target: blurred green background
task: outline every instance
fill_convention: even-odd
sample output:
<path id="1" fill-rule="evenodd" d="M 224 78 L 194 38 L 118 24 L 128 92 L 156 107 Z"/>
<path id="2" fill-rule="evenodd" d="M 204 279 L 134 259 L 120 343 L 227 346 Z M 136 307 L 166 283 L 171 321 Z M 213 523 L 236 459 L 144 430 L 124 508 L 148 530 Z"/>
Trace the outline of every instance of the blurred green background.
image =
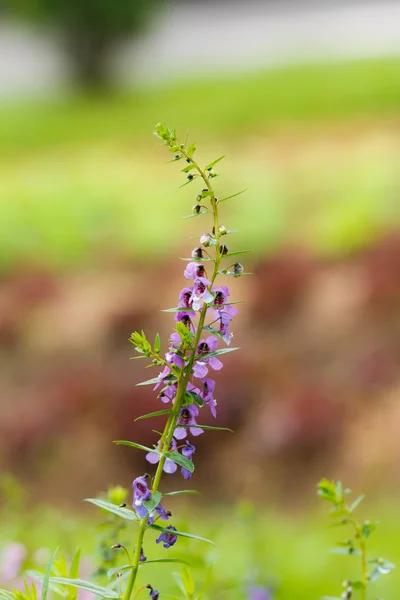
<path id="1" fill-rule="evenodd" d="M 149 445 L 156 441 L 146 422 L 133 423 L 135 417 L 159 406 L 153 393 L 134 384 L 144 378 L 140 362 L 130 362 L 129 334 L 143 328 L 151 337 L 159 330 L 165 343 L 171 329 L 170 317 L 159 310 L 173 306 L 183 281 L 180 257 L 188 255 L 196 241 L 191 239 L 209 228 L 207 217 L 181 221 L 190 212 L 197 192 L 196 183 L 179 189 L 183 177 L 151 133 L 156 122 L 165 122 L 198 143 L 198 159 L 205 163 L 225 153 L 215 185 L 220 198 L 246 188 L 246 193 L 222 205 L 223 224 L 240 231 L 226 240 L 230 250 L 252 249 L 242 262 L 255 275 L 232 282 L 233 298 L 246 300 L 235 323 L 235 342 L 242 350 L 226 357 L 224 370 L 218 374 L 218 425 L 233 427 L 235 436 L 210 432 L 199 439 L 193 487 L 202 491 L 201 498 L 171 501 L 178 526 L 216 540 L 215 551 L 194 542 L 180 541 L 172 555 L 190 557 L 198 584 L 212 563 L 210 598 L 245 598 L 245 587 L 252 578 L 273 587 L 276 599 L 318 598 L 323 594 L 340 595 L 340 581 L 353 576 L 351 561 L 328 554 L 337 532 L 328 530 L 328 518 L 315 496 L 315 483 L 321 476 L 338 477 L 357 491 L 369 493 L 364 515 L 382 521 L 375 540 L 377 553 L 399 563 L 398 532 L 399 458 L 400 270 L 399 135 L 400 61 L 395 48 L 344 54 L 330 21 L 351 29 L 354 10 L 362 40 L 373 10 L 379 26 L 379 3 L 339 4 L 336 12 L 307 3 L 249 3 L 245 15 L 272 28 L 279 21 L 284 37 L 299 37 L 280 65 L 259 61 L 263 37 L 244 20 L 242 40 L 232 43 L 231 30 L 244 13 L 242 3 L 157 3 L 145 12 L 141 3 L 100 3 L 105 12 L 94 19 L 95 4 L 38 2 L 13 4 L 2 17 L 0 43 L 11 48 L 0 66 L 4 82 L 0 106 L 0 370 L 1 559 L 4 565 L 12 543 L 25 545 L 23 567 L 44 563 L 47 550 L 58 544 L 69 558 L 78 544 L 83 546 L 88 574 L 95 569 L 101 515 L 80 501 L 118 483 L 128 488 L 133 478 L 147 469 L 142 456 L 112 444 L 112 439 L 132 439 Z M 212 15 L 233 59 L 230 65 L 215 46 L 215 68 L 203 68 L 202 47 L 212 42 L 204 16 Z M 123 62 L 127 79 L 117 78 L 116 57 L 123 40 L 136 38 L 135 54 L 148 68 L 148 78 L 131 79 L 135 63 Z M 339 51 L 328 56 L 319 50 L 318 39 L 308 49 L 316 60 L 300 58 L 306 31 L 317 18 L 322 33 Z M 61 56 L 55 70 L 40 74 L 49 50 L 33 59 L 35 48 L 47 36 Z M 166 593 L 178 591 L 167 568 L 149 566 L 146 575 Z M 376 596 L 396 599 L 400 575 L 396 572 L 376 586 Z M 192 33 L 194 46 L 181 49 L 191 69 L 185 70 L 174 55 L 178 39 Z M 9 75 L 14 65 L 21 64 L 19 83 Z M 257 62 L 248 51 L 260 36 Z M 165 484 L 171 490 L 182 486 L 171 477 Z M 179 29 L 186 22 L 193 23 L 193 32 Z M 0 565 L 0 583 L 10 584 Z M 149 543 L 148 557 L 156 556 Z"/>

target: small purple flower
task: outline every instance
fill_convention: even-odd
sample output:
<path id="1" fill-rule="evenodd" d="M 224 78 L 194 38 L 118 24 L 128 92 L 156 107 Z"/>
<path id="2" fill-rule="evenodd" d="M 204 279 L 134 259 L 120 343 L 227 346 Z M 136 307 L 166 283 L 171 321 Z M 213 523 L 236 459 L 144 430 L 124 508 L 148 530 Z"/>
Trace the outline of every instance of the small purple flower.
<path id="1" fill-rule="evenodd" d="M 182 289 L 179 295 L 178 307 L 185 309 L 192 309 L 193 305 L 193 300 L 192 296 L 193 294 L 193 290 L 191 287 L 187 287 Z"/>
<path id="2" fill-rule="evenodd" d="M 149 585 L 147 586 L 150 590 L 150 594 L 149 594 L 152 599 L 153 600 L 159 600 L 159 592 L 160 591 L 156 590 Z"/>
<path id="3" fill-rule="evenodd" d="M 144 554 L 143 547 L 141 549 L 139 560 L 141 562 L 146 562 L 147 558 Z"/>
<path id="4" fill-rule="evenodd" d="M 201 247 L 197 247 L 195 248 L 194 248 L 191 254 L 192 258 L 197 258 L 202 259 L 203 257 L 203 250 Z"/>
<path id="5" fill-rule="evenodd" d="M 194 281 L 193 292 L 191 300 L 193 310 L 198 311 L 202 308 L 202 301 L 207 304 L 212 302 L 214 298 L 212 294 L 209 292 L 208 287 L 212 284 L 209 280 L 204 277 L 197 277 Z"/>
<path id="6" fill-rule="evenodd" d="M 211 412 L 215 419 L 217 413 L 216 412 L 216 401 L 213 396 L 214 391 L 215 387 L 215 381 L 208 378 L 202 379 L 203 385 L 203 389 L 199 394 L 201 398 L 203 398 L 204 402 L 208 404 Z"/>
<path id="7" fill-rule="evenodd" d="M 191 444 L 187 439 L 186 441 L 186 445 L 182 450 L 182 455 L 184 456 L 191 461 L 192 461 L 192 455 L 194 454 L 195 450 L 195 446 Z M 183 467 L 182 466 L 181 472 L 183 476 L 187 480 L 191 478 L 192 474 L 190 471 Z"/>
<path id="8" fill-rule="evenodd" d="M 193 331 L 195 329 L 192 323 L 191 322 L 191 318 L 195 316 L 195 312 L 181 311 L 176 313 L 175 314 L 174 319 L 176 322 L 180 322 L 187 326 L 188 327 L 192 327 Z"/>
<path id="9" fill-rule="evenodd" d="M 150 525 L 155 522 L 155 513 L 163 520 L 168 520 L 171 515 L 171 514 L 168 510 L 167 512 L 161 503 L 157 505 L 152 513 L 149 517 L 147 522 L 149 526 Z"/>
<path id="10" fill-rule="evenodd" d="M 248 600 L 272 600 L 272 597 L 268 589 L 265 587 L 257 585 L 253 585 L 249 588 L 248 593 Z"/>
<path id="11" fill-rule="evenodd" d="M 233 335 L 229 330 L 229 325 L 232 319 L 232 316 L 226 312 L 220 312 L 219 314 L 220 324 L 220 328 L 219 330 L 221 334 L 223 339 L 227 345 L 230 345 Z"/>
<path id="12" fill-rule="evenodd" d="M 178 386 L 179 385 L 175 382 L 174 382 L 160 392 L 159 397 L 163 403 L 167 403 L 172 400 L 172 402 L 175 398 Z"/>
<path id="13" fill-rule="evenodd" d="M 146 477 L 142 476 L 136 478 L 133 482 L 133 503 L 132 505 L 140 519 L 144 519 L 148 514 L 147 508 L 142 503 L 152 498 L 152 494 L 147 484 Z"/>
<path id="14" fill-rule="evenodd" d="M 187 264 L 187 265 L 184 272 L 184 277 L 187 279 L 194 279 L 200 277 L 204 277 L 205 271 L 204 265 L 200 264 L 196 262 L 191 262 Z"/>
<path id="15" fill-rule="evenodd" d="M 191 404 L 191 405 L 180 408 L 180 414 L 177 422 L 177 426 L 174 431 L 174 437 L 179 440 L 184 439 L 187 435 L 187 428 L 189 428 L 190 432 L 193 436 L 197 436 L 203 433 L 203 429 L 196 427 L 188 427 L 191 426 L 197 426 L 196 417 L 198 416 L 199 412 L 198 406 L 195 404 Z M 182 425 L 187 426 L 182 428 Z"/>
<path id="16" fill-rule="evenodd" d="M 166 529 L 170 531 L 172 533 L 170 533 L 166 531 L 162 532 L 158 539 L 157 537 L 156 544 L 163 542 L 163 547 L 167 549 L 171 547 L 176 543 L 177 540 L 177 536 L 172 532 L 176 531 L 176 528 L 172 526 L 168 526 Z"/>
<path id="17" fill-rule="evenodd" d="M 177 469 L 177 465 L 171 460 L 167 458 L 164 465 L 163 469 L 166 473 L 170 474 L 175 473 Z M 146 460 L 151 464 L 157 464 L 160 459 L 160 455 L 152 452 L 146 453 Z M 172 438 L 169 448 L 169 452 L 176 451 L 177 445 L 176 439 Z M 157 445 L 157 451 L 159 448 L 159 441 Z"/>
<path id="18" fill-rule="evenodd" d="M 223 363 L 215 357 L 200 359 L 196 360 L 193 371 L 195 377 L 202 379 L 207 375 L 208 371 L 207 364 L 214 370 L 219 370 L 223 368 Z M 217 349 L 218 343 L 218 339 L 214 336 L 210 336 L 204 340 L 199 342 L 196 354 L 199 357 L 206 355 L 213 351 Z"/>

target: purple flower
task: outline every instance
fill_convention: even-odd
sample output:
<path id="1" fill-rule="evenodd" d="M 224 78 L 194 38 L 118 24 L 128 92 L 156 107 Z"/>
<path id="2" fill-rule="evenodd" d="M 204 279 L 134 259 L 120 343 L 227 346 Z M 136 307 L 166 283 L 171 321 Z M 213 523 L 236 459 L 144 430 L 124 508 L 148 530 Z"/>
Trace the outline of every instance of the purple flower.
<path id="1" fill-rule="evenodd" d="M 229 330 L 229 325 L 232 319 L 231 315 L 226 312 L 220 312 L 219 315 L 220 324 L 220 328 L 219 330 L 222 336 L 222 338 L 228 346 L 230 344 L 232 339 L 233 335 Z"/>
<path id="2" fill-rule="evenodd" d="M 182 289 L 179 295 L 178 307 L 186 309 L 192 309 L 193 304 L 193 300 L 192 296 L 193 294 L 193 290 L 191 287 L 187 287 Z"/>
<path id="3" fill-rule="evenodd" d="M 208 404 L 211 412 L 215 419 L 217 413 L 216 412 L 216 401 L 213 396 L 214 391 L 215 387 L 215 381 L 211 379 L 207 378 L 202 380 L 203 384 L 203 389 L 199 394 L 201 398 L 203 398 L 204 402 Z"/>
<path id="4" fill-rule="evenodd" d="M 146 477 L 142 476 L 136 478 L 133 482 L 133 503 L 132 505 L 140 519 L 144 519 L 148 514 L 147 508 L 142 503 L 152 498 L 152 494 L 147 484 Z"/>
<path id="5" fill-rule="evenodd" d="M 149 585 L 147 586 L 150 590 L 150 596 L 152 599 L 153 600 L 158 600 L 159 598 L 159 591 L 154 589 Z"/>
<path id="6" fill-rule="evenodd" d="M 268 589 L 265 587 L 257 585 L 253 585 L 249 588 L 248 593 L 248 600 L 272 600 L 272 597 Z"/>
<path id="7" fill-rule="evenodd" d="M 205 271 L 204 265 L 200 264 L 196 262 L 189 262 L 186 267 L 184 273 L 184 277 L 187 279 L 194 279 L 200 277 L 204 277 Z"/>
<path id="8" fill-rule="evenodd" d="M 166 511 L 162 504 L 160 502 L 155 508 L 151 515 L 150 515 L 148 519 L 147 524 L 150 525 L 155 522 L 155 513 L 163 520 L 168 520 L 171 515 L 170 511 Z"/>
<path id="9" fill-rule="evenodd" d="M 202 259 L 203 257 L 203 250 L 201 247 L 197 247 L 195 248 L 194 248 L 191 254 L 192 258 L 197 258 Z"/>
<path id="10" fill-rule="evenodd" d="M 171 460 L 167 458 L 163 468 L 164 472 L 171 474 L 177 471 L 177 465 Z M 160 459 L 160 455 L 152 452 L 149 452 L 145 457 L 148 462 L 152 464 L 158 463 Z M 169 451 L 176 451 L 177 447 L 177 442 L 173 437 L 169 447 Z M 157 445 L 157 451 L 159 448 L 159 441 Z"/>
<path id="11" fill-rule="evenodd" d="M 176 528 L 172 526 L 168 526 L 166 529 L 170 531 L 171 533 L 168 532 L 164 530 L 156 541 L 157 544 L 163 542 L 163 547 L 167 549 L 171 547 L 176 543 L 177 539 L 177 536 L 172 532 L 176 531 Z"/>
<path id="12" fill-rule="evenodd" d="M 195 450 L 195 446 L 191 444 L 187 439 L 186 441 L 186 445 L 182 450 L 182 455 L 191 461 L 192 461 L 192 455 L 194 454 Z M 181 472 L 184 478 L 186 479 L 190 479 L 192 475 L 192 473 L 188 470 L 186 468 L 182 467 Z"/>
<path id="13" fill-rule="evenodd" d="M 8 543 L 3 546 L 0 558 L 0 580 L 4 582 L 10 581 L 10 582 L 16 579 L 20 571 L 23 562 L 27 553 L 25 546 L 19 543 Z"/>
<path id="14" fill-rule="evenodd" d="M 197 311 L 202 308 L 202 301 L 207 304 L 213 301 L 214 297 L 209 291 L 208 288 L 211 284 L 209 280 L 204 277 L 196 277 L 195 281 L 194 279 L 193 293 L 191 298 L 193 310 Z"/>
<path id="15" fill-rule="evenodd" d="M 192 323 L 191 322 L 191 318 L 195 316 L 195 312 L 181 311 L 176 313 L 175 312 L 174 320 L 177 322 L 181 322 L 188 327 L 192 327 L 193 331 L 195 329 Z"/>
<path id="16" fill-rule="evenodd" d="M 196 427 L 190 427 L 197 425 L 196 420 L 197 415 L 198 417 L 199 411 L 197 404 L 191 404 L 191 405 L 180 408 L 180 414 L 177 422 L 177 426 L 174 431 L 175 438 L 179 440 L 184 439 L 187 435 L 187 428 L 189 428 L 190 432 L 193 436 L 197 436 L 203 433 L 203 429 Z M 183 424 L 186 427 L 182 427 Z"/>
<path id="17" fill-rule="evenodd" d="M 207 364 L 214 370 L 219 370 L 223 368 L 223 363 L 215 357 L 200 359 L 196 360 L 193 371 L 195 377 L 202 379 L 207 375 L 208 371 Z M 199 342 L 196 354 L 199 357 L 206 355 L 213 351 L 217 349 L 218 343 L 218 339 L 214 336 L 210 336 L 204 340 Z"/>
<path id="18" fill-rule="evenodd" d="M 146 562 L 147 558 L 144 554 L 143 547 L 141 549 L 139 560 L 141 562 Z"/>
<path id="19" fill-rule="evenodd" d="M 159 397 L 163 403 L 167 403 L 175 398 L 178 386 L 179 385 L 175 382 L 174 382 L 160 392 Z"/>

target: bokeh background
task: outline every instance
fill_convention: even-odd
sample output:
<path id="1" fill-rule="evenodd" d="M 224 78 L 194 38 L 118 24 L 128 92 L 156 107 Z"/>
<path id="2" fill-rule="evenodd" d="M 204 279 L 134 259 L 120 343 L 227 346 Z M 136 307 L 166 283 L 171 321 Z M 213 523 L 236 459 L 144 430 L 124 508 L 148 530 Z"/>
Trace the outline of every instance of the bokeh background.
<path id="1" fill-rule="evenodd" d="M 111 444 L 114 439 L 132 439 L 151 446 L 156 437 L 145 420 L 134 424 L 134 417 L 158 408 L 153 392 L 134 385 L 143 378 L 142 363 L 128 360 L 134 352 L 127 339 L 136 328 L 166 340 L 171 330 L 171 317 L 159 310 L 173 306 L 183 281 L 181 256 L 187 256 L 194 243 L 191 237 L 207 229 L 206 218 L 180 220 L 193 207 L 196 184 L 179 189 L 182 177 L 152 136 L 155 122 L 166 122 L 198 143 L 198 157 L 206 163 L 224 153 L 215 186 L 222 197 L 246 188 L 248 192 L 223 205 L 223 224 L 241 230 L 226 240 L 230 250 L 252 249 L 242 262 L 254 275 L 233 282 L 234 298 L 246 300 L 235 323 L 235 344 L 243 349 L 227 356 L 218 378 L 218 425 L 232 427 L 236 435 L 209 432 L 198 440 L 194 486 L 202 491 L 202 499 L 176 503 L 182 524 L 217 539 L 217 551 L 205 554 L 200 543 L 183 544 L 175 552 L 191 553 L 201 581 L 203 562 L 214 563 L 210 598 L 244 598 L 245 584 L 253 578 L 274 588 L 276 598 L 317 598 L 323 593 L 340 596 L 340 581 L 353 575 L 350 564 L 327 551 L 336 534 L 327 530 L 327 518 L 315 497 L 315 482 L 322 476 L 342 478 L 345 484 L 368 494 L 367 514 L 383 523 L 375 539 L 377 551 L 400 563 L 398 499 L 400 491 L 400 268 L 399 201 L 400 3 L 387 1 L 317 2 L 306 1 L 104 0 L 18 0 L 2 7 L 0 26 L 0 373 L 0 427 L 2 584 L 13 580 L 4 563 L 10 544 L 23 558 L 22 568 L 42 561 L 48 547 L 59 544 L 68 556 L 79 542 L 94 569 L 98 516 L 80 501 L 118 483 L 128 488 L 134 476 L 145 470 L 143 455 Z M 376 593 L 395 600 L 400 584 L 399 573 L 377 585 Z M 156 587 L 177 591 L 166 569 L 153 574 Z M 182 482 L 169 480 L 170 490 Z"/>

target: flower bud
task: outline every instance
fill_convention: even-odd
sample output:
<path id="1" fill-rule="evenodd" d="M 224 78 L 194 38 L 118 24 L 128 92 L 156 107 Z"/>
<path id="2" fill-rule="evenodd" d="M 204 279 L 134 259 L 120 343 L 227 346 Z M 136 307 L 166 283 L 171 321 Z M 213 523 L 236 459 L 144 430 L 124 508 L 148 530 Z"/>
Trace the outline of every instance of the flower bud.
<path id="1" fill-rule="evenodd" d="M 197 258 L 202 259 L 203 257 L 203 251 L 201 247 L 196 247 L 192 252 L 191 254 L 192 258 Z"/>
<path id="2" fill-rule="evenodd" d="M 201 210 L 201 205 L 199 204 L 195 204 L 192 208 L 193 214 L 199 214 Z"/>
<path id="3" fill-rule="evenodd" d="M 186 162 L 189 163 L 191 162 L 190 158 L 186 158 Z"/>
<path id="4" fill-rule="evenodd" d="M 219 251 L 220 249 L 220 253 L 222 256 L 228 254 L 228 249 L 226 245 L 221 245 Z"/>
<path id="5" fill-rule="evenodd" d="M 218 228 L 218 233 L 219 231 L 220 235 L 225 235 L 229 232 L 228 231 L 225 226 L 221 225 Z"/>
<path id="6" fill-rule="evenodd" d="M 200 238 L 200 242 L 203 246 L 208 247 L 212 244 L 211 243 L 212 239 L 210 234 L 208 233 L 204 233 Z"/>
<path id="7" fill-rule="evenodd" d="M 193 174 L 189 174 L 187 177 L 188 180 L 190 181 L 194 179 L 194 175 Z"/>
<path id="8" fill-rule="evenodd" d="M 233 273 L 234 277 L 239 277 L 244 273 L 244 269 L 241 263 L 238 262 L 234 264 L 233 269 Z"/>
<path id="9" fill-rule="evenodd" d="M 197 202 L 200 202 L 202 199 L 202 195 L 200 194 L 198 194 L 196 198 Z"/>

